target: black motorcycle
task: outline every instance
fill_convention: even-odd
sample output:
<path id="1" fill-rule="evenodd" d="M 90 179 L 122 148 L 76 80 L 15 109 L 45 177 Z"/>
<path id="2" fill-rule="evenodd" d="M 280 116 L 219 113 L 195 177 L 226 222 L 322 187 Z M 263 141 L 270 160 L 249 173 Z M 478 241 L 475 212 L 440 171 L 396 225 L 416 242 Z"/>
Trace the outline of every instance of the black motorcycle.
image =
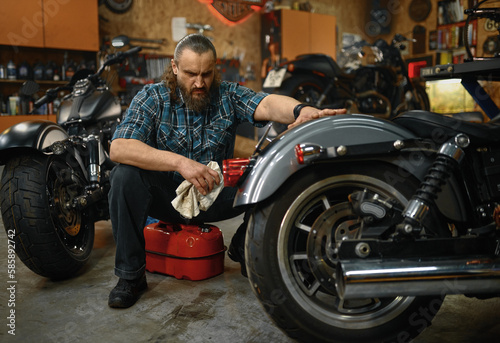
<path id="1" fill-rule="evenodd" d="M 101 76 L 106 67 L 124 62 L 126 58 L 140 51 L 140 46 L 108 56 L 96 73 L 88 75 L 85 71 L 77 73 L 67 85 L 50 90 L 34 104 L 35 108 L 55 100 L 63 89 L 71 91 L 63 100 L 57 114 L 57 124 L 46 120 L 32 120 L 19 123 L 5 130 L 0 136 L 0 164 L 5 165 L 1 176 L 0 204 L 4 226 L 9 239 L 21 261 L 30 269 L 40 275 L 56 279 L 66 278 L 75 274 L 88 260 L 93 247 L 94 235 L 94 225 L 96 221 L 109 219 L 107 196 L 109 188 L 109 174 L 114 164 L 109 158 L 109 143 L 122 112 L 120 101 L 108 88 Z"/>
<path id="2" fill-rule="evenodd" d="M 355 44 L 348 49 L 351 56 L 363 53 L 363 48 L 368 47 L 377 52 L 372 64 L 360 65 L 341 68 L 332 57 L 324 54 L 307 54 L 298 56 L 295 60 L 284 63 L 269 72 L 263 86 L 265 90 L 274 93 L 290 96 L 302 102 L 321 108 L 347 108 L 349 113 L 359 113 L 368 114 L 387 119 L 405 111 L 415 109 L 430 110 L 429 100 L 424 87 L 409 78 L 407 67 L 400 52 L 404 50 L 409 39 L 400 34 L 396 34 L 389 45 L 385 40 L 379 39 L 372 46 L 363 41 Z M 284 131 L 284 125 L 275 124 L 274 127 L 278 133 Z"/>

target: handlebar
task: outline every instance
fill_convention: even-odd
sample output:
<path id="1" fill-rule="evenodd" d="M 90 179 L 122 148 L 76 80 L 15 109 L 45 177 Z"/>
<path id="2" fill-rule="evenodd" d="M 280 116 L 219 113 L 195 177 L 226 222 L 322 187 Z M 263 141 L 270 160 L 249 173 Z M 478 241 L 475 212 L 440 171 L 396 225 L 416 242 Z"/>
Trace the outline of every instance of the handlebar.
<path id="1" fill-rule="evenodd" d="M 120 52 L 109 56 L 103 63 L 96 73 L 86 77 L 93 83 L 95 83 L 106 67 L 116 64 L 121 63 L 127 58 L 141 51 L 143 47 L 137 46 L 126 51 Z M 43 96 L 34 103 L 34 109 L 38 108 L 44 104 L 51 102 L 56 99 L 59 92 L 62 91 L 67 90 L 71 91 L 76 81 L 72 79 L 66 85 L 55 88 L 49 89 L 46 92 L 44 96 Z"/>
<path id="2" fill-rule="evenodd" d="M 104 62 L 96 73 L 88 77 L 91 81 L 95 81 L 102 73 L 107 66 L 110 66 L 116 64 L 121 63 L 127 58 L 141 51 L 143 47 L 137 46 L 135 47 L 123 52 L 118 52 L 115 54 L 108 56 L 108 58 Z"/>
<path id="3" fill-rule="evenodd" d="M 56 88 L 48 89 L 44 95 L 33 104 L 34 109 L 38 108 L 44 104 L 49 103 L 53 101 L 57 98 L 59 92 L 65 90 L 72 90 L 72 86 L 64 85 L 66 86 L 61 86 Z"/>

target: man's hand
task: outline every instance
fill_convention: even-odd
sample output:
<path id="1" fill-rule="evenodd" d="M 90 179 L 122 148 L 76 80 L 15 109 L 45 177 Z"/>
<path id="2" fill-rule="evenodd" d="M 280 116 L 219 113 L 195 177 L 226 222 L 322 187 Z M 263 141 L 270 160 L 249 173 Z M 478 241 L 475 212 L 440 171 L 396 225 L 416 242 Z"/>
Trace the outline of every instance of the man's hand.
<path id="1" fill-rule="evenodd" d="M 322 109 L 322 110 L 309 106 L 307 106 L 302 108 L 298 117 L 292 124 L 288 125 L 288 130 L 304 122 L 311 120 L 316 119 L 327 116 L 331 116 L 339 114 L 344 114 L 348 111 L 345 109 Z"/>
<path id="2" fill-rule="evenodd" d="M 215 184 L 219 185 L 221 181 L 218 173 L 209 167 L 205 165 L 189 159 L 185 157 L 180 164 L 177 171 L 188 181 L 191 182 L 202 195 L 206 195 L 211 192 L 215 185 Z"/>

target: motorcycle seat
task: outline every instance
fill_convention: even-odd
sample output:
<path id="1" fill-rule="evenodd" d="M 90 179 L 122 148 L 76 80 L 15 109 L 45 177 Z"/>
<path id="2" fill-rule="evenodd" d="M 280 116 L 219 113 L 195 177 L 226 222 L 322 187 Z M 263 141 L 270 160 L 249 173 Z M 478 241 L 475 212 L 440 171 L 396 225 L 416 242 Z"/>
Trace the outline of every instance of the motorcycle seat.
<path id="1" fill-rule="evenodd" d="M 476 146 L 496 142 L 500 142 L 500 121 L 491 121 L 484 123 L 479 123 L 466 121 L 436 113 L 428 111 L 418 110 L 413 110 L 404 113 L 392 119 L 392 121 L 406 128 L 420 137 L 425 138 L 435 138 L 439 136 L 440 140 L 444 137 L 449 138 L 453 137 L 459 133 L 463 133 L 469 136 L 472 145 Z"/>

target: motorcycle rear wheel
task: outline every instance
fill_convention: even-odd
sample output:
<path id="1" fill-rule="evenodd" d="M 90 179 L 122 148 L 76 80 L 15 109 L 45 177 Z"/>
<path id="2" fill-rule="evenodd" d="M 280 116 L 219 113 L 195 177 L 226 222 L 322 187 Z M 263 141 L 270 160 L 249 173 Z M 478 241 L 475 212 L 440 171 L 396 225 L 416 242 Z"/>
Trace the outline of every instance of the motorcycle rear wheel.
<path id="1" fill-rule="evenodd" d="M 283 83 L 280 88 L 275 91 L 276 94 L 289 96 L 305 104 L 313 106 L 317 106 L 317 103 L 324 91 L 324 86 L 320 79 L 303 75 L 297 75 L 283 81 Z M 277 134 L 285 131 L 288 125 L 275 122 L 273 122 L 273 127 Z M 328 98 L 323 102 L 329 103 Z"/>
<path id="2" fill-rule="evenodd" d="M 346 207 L 347 195 L 357 190 L 367 189 L 386 198 L 395 198 L 404 207 L 419 184 L 416 180 L 407 178 L 404 183 L 392 185 L 385 181 L 388 172 L 398 172 L 387 165 L 353 166 L 343 170 L 323 164 L 306 170 L 289 181 L 269 200 L 257 206 L 252 213 L 246 237 L 246 261 L 250 282 L 256 295 L 273 321 L 291 337 L 302 342 L 384 342 L 388 341 L 407 342 L 431 324 L 432 319 L 439 309 L 443 301 L 442 297 L 402 297 L 379 299 L 361 299 L 354 301 L 343 301 L 335 295 L 332 268 L 325 264 L 322 268 L 325 278 L 318 277 L 322 272 L 313 272 L 318 263 L 311 254 L 308 238 L 316 221 L 327 208 L 339 207 L 337 226 L 332 235 L 338 235 L 343 223 L 359 220 Z M 315 244 L 326 244 L 323 240 Z"/>
<path id="3" fill-rule="evenodd" d="M 75 196 L 83 194 L 85 183 L 83 176 L 64 159 L 57 156 L 48 156 L 38 153 L 14 157 L 5 165 L 2 175 L 2 186 L 0 192 L 2 217 L 5 229 L 9 237 L 14 236 L 15 250 L 17 255 L 24 264 L 34 272 L 42 276 L 54 279 L 64 279 L 75 275 L 89 259 L 93 247 L 94 235 L 94 223 L 88 214 L 69 206 Z"/>
<path id="4" fill-rule="evenodd" d="M 285 80 L 280 88 L 279 87 L 278 93 L 292 97 L 301 102 L 307 104 L 311 105 L 316 106 L 319 99 L 321 95 L 324 91 L 324 86 L 320 79 L 317 79 L 313 77 L 301 75 L 299 75 Z"/>

